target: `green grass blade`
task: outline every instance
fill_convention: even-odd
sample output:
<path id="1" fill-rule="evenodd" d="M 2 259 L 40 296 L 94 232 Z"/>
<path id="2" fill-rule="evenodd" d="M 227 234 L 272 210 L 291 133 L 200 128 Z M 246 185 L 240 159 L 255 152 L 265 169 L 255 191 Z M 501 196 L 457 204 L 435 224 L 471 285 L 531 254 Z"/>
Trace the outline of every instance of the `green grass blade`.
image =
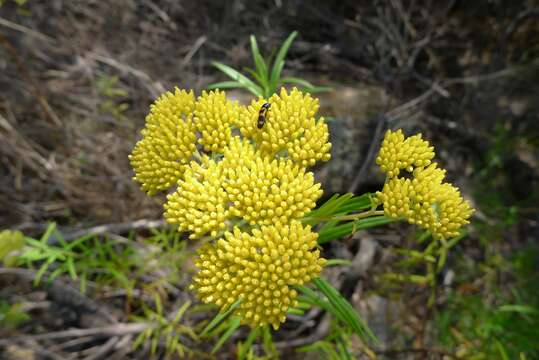
<path id="1" fill-rule="evenodd" d="M 257 96 L 262 96 L 263 92 L 262 89 L 251 80 L 236 70 L 224 64 L 214 61 L 212 64 L 228 76 L 234 80 L 240 83 L 248 90 Z"/>
<path id="2" fill-rule="evenodd" d="M 241 300 L 238 300 L 230 306 L 225 312 L 220 313 L 213 318 L 212 320 L 201 333 L 200 336 L 204 336 L 206 335 L 212 330 L 220 324 L 241 304 Z"/>
<path id="3" fill-rule="evenodd" d="M 239 327 L 240 326 L 241 318 L 239 317 L 234 317 L 231 321 L 229 326 L 227 330 L 222 334 L 216 344 L 213 348 L 210 355 L 214 355 L 235 332 Z"/>
<path id="4" fill-rule="evenodd" d="M 47 242 L 49 238 L 55 230 L 56 228 L 56 224 L 54 223 L 50 223 L 47 228 L 45 232 L 40 239 L 41 243 L 45 243 Z"/>
<path id="5" fill-rule="evenodd" d="M 284 66 L 284 60 L 289 49 L 293 41 L 299 32 L 295 31 L 290 34 L 281 47 L 274 61 L 272 69 L 270 78 L 270 82 L 271 88 L 275 91 L 279 82 L 280 78 L 281 72 Z"/>

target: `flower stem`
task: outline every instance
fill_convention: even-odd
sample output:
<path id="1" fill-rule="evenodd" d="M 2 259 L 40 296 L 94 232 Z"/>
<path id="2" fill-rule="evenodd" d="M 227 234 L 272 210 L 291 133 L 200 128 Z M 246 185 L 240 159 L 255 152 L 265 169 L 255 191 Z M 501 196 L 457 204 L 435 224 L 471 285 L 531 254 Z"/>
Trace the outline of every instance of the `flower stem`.
<path id="1" fill-rule="evenodd" d="M 338 216 L 331 219 L 332 220 L 346 221 L 349 220 L 358 220 L 360 219 L 369 217 L 374 216 L 384 215 L 384 211 L 382 210 L 371 210 L 356 214 L 345 215 L 343 216 Z"/>

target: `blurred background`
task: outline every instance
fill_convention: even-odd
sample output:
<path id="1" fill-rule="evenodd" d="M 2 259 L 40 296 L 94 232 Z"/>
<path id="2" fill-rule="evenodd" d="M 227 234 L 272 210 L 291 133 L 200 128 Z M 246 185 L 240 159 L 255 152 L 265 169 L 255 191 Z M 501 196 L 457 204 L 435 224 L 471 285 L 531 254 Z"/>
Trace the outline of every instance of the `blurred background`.
<path id="1" fill-rule="evenodd" d="M 94 330 L 138 317 L 166 319 L 189 299 L 196 303 L 187 286 L 193 270 L 187 245 L 170 258 L 147 261 L 144 269 L 132 261 L 141 249 L 155 253 L 159 237 L 178 237 L 162 222 L 162 196 L 148 197 L 139 190 L 127 158 L 138 138 L 150 105 L 161 93 L 176 86 L 200 92 L 211 84 L 228 78 L 211 64 L 216 60 L 242 71 L 254 66 L 248 36 L 255 35 L 262 54 L 271 55 L 294 30 L 299 33 L 290 47 L 283 72 L 333 90 L 319 93 L 322 114 L 330 120 L 332 159 L 314 170 L 327 199 L 333 194 L 373 192 L 381 189 L 384 179 L 373 160 L 386 128 L 402 128 L 409 135 L 419 132 L 435 146 L 438 160 L 447 171 L 447 177 L 477 209 L 467 235 L 454 249 L 438 279 L 435 300 L 424 284 L 389 282 L 379 275 L 389 272 L 412 274 L 414 269 L 400 266 L 394 248 L 418 246 L 413 226 L 394 225 L 361 232 L 323 248 L 328 257 L 350 260 L 352 265 L 332 267 L 327 275 L 368 322 L 382 343 L 367 349 L 351 337 L 347 343 L 353 358 L 408 359 L 470 358 L 475 359 L 539 359 L 539 1 L 482 1 L 299 1 L 276 1 L 71 0 L 1 0 L 0 9 L 0 229 L 16 230 L 37 240 L 49 229 L 47 242 L 52 245 L 89 236 L 96 242 L 74 258 L 81 264 L 91 252 L 106 245 L 110 270 L 127 274 L 111 280 L 107 275 L 70 276 L 70 265 L 60 255 L 45 271 L 67 268 L 53 282 L 40 282 L 40 262 L 51 256 L 0 269 L 0 338 L 37 334 L 45 337 L 0 343 L 0 359 L 84 359 L 165 357 L 161 339 L 156 340 L 157 351 L 146 338 L 135 344 L 140 329 L 123 328 L 103 339 Z M 331 334 L 339 330 L 317 313 L 306 319 L 295 319 L 274 334 L 275 353 L 266 357 L 299 358 L 301 348 L 315 358 L 331 358 L 320 349 L 333 346 Z M 211 310 L 197 308 L 182 319 L 184 354 L 175 353 L 171 358 L 236 358 L 237 346 L 248 334 L 240 328 L 216 355 L 209 355 L 216 339 L 201 341 L 188 335 Z M 155 292 L 162 294 L 157 307 L 138 305 L 132 298 L 153 298 Z M 45 335 L 74 328 L 91 330 L 87 333 L 56 338 Z M 247 104 L 252 97 L 247 91 L 231 90 L 229 96 Z M 252 356 L 263 356 L 256 345 Z M 126 246 L 128 240 L 139 245 Z M 304 346 L 323 344 L 313 349 Z"/>

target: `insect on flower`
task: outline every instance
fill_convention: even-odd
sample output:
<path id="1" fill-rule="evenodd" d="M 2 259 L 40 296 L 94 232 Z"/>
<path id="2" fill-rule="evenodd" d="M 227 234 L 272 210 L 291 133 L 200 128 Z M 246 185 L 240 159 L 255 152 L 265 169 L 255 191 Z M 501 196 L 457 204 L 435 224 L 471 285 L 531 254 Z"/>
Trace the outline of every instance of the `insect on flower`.
<path id="1" fill-rule="evenodd" d="M 261 107 L 258 118 L 257 125 L 258 129 L 262 129 L 266 121 L 266 116 L 269 109 L 271 105 L 270 103 L 264 103 Z"/>

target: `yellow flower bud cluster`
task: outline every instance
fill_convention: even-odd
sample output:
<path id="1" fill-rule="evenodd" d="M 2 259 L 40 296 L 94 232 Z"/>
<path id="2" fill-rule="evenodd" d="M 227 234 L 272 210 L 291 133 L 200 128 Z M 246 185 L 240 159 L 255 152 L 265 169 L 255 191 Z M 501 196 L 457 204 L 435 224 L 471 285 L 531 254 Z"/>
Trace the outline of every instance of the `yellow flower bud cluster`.
<path id="1" fill-rule="evenodd" d="M 417 134 L 405 140 L 401 130 L 395 132 L 387 131 L 377 162 L 383 171 L 387 173 L 387 178 L 382 192 L 377 193 L 379 201 L 383 204 L 385 215 L 394 218 L 406 218 L 409 223 L 418 225 L 430 231 L 435 238 L 450 238 L 458 235 L 461 227 L 468 223 L 473 211 L 469 203 L 462 198 L 458 189 L 448 183 L 444 183 L 445 170 L 438 168 L 436 163 L 430 161 L 434 155 L 433 148 Z M 412 172 L 412 178 L 398 177 L 400 169 L 405 169 Z"/>
<path id="2" fill-rule="evenodd" d="M 136 180 L 142 184 L 142 189 L 150 194 L 175 187 L 166 197 L 164 218 L 194 239 L 210 235 L 209 242 L 201 250 L 196 266 L 200 269 L 194 280 L 193 287 L 204 302 L 216 304 L 223 310 L 240 299 L 242 304 L 234 311 L 242 316 L 244 323 L 254 327 L 265 324 L 278 328 L 285 319 L 289 308 L 295 305 L 297 293 L 290 286 L 303 284 L 318 276 L 325 261 L 316 248 L 317 235 L 308 227 L 303 227 L 299 220 L 315 206 L 322 193 L 321 187 L 306 168 L 321 160 L 328 161 L 330 148 L 328 128 L 323 119 L 315 119 L 319 101 L 295 89 L 289 93 L 285 90 L 267 100 L 259 99 L 247 107 L 228 101 L 224 92 L 218 91 L 203 92 L 196 100 L 193 93 L 176 89 L 174 93 L 166 93 L 152 105 L 139 141 L 130 157 Z M 263 125 L 258 119 L 262 113 Z"/>
<path id="3" fill-rule="evenodd" d="M 189 237 L 193 239 L 201 237 L 209 233 L 213 236 L 217 236 L 218 232 L 225 229 L 230 210 L 228 206 L 229 199 L 227 194 L 222 187 L 222 175 L 221 166 L 212 160 L 206 159 L 204 168 L 195 162 L 185 173 L 183 179 L 179 181 L 177 190 L 167 196 L 167 201 L 164 206 L 165 208 L 165 218 L 169 223 L 177 225 L 179 231 L 190 232 Z"/>
<path id="4" fill-rule="evenodd" d="M 294 88 L 289 93 L 283 87 L 279 95 L 275 94 L 267 102 L 271 105 L 266 116 L 266 122 L 260 130 L 257 126 L 260 108 L 266 101 L 262 99 L 254 100 L 251 105 L 241 110 L 239 118 L 238 125 L 243 136 L 252 139 L 258 145 L 261 152 L 273 156 L 281 152 L 286 152 L 293 161 L 304 167 L 309 167 L 320 161 L 329 161 L 331 145 L 328 140 L 329 136 L 328 128 L 323 118 L 316 120 L 315 116 L 319 107 L 318 99 L 312 98 L 310 94 L 305 94 Z"/>
<path id="5" fill-rule="evenodd" d="M 267 157 L 257 157 L 244 166 L 235 169 L 224 186 L 233 205 L 231 210 L 235 216 L 242 218 L 252 224 L 268 225 L 278 223 L 284 224 L 293 219 L 300 219 L 316 205 L 316 201 L 322 194 L 319 183 L 315 184 L 313 173 L 305 171 L 303 167 L 296 165 L 288 159 L 282 158 L 272 160 Z"/>
<path id="6" fill-rule="evenodd" d="M 424 167 L 429 165 L 434 157 L 434 148 L 426 141 L 422 140 L 421 134 L 414 135 L 405 139 L 404 135 L 400 129 L 395 132 L 388 130 L 385 135 L 381 148 L 377 157 L 376 162 L 384 173 L 390 178 L 398 176 L 401 170 L 405 168 L 408 172 L 412 172 L 415 167 Z"/>
<path id="7" fill-rule="evenodd" d="M 277 224 L 252 230 L 252 235 L 236 227 L 232 232 L 226 232 L 223 238 L 212 244 L 208 244 L 200 249 L 198 259 L 195 264 L 200 269 L 193 281 L 192 288 L 196 289 L 202 301 L 216 304 L 224 310 L 239 299 L 241 303 L 235 310 L 236 314 L 242 317 L 243 322 L 253 327 L 270 323 L 276 330 L 284 320 L 289 307 L 297 305 L 297 292 L 289 287 L 293 285 L 303 285 L 318 276 L 325 262 L 320 256 L 319 250 L 313 250 L 316 246 L 317 234 L 311 231 L 309 226 L 304 226 L 298 221 L 292 221 L 288 224 Z"/>
<path id="8" fill-rule="evenodd" d="M 146 119 L 146 127 L 141 131 L 142 139 L 136 145 L 129 159 L 135 172 L 134 180 L 141 183 L 141 189 L 151 195 L 159 191 L 168 189 L 180 179 L 191 156 L 195 150 L 196 137 L 192 114 L 195 107 L 195 99 L 192 91 L 188 92 L 176 88 L 174 93 L 168 92 L 159 97 L 151 107 L 150 112 Z"/>
<path id="9" fill-rule="evenodd" d="M 238 116 L 238 112 L 239 106 L 235 103 L 227 101 L 225 93 L 218 90 L 217 91 L 203 92 L 196 103 L 194 112 L 196 129 L 201 135 L 199 142 L 204 148 L 204 150 L 211 152 L 222 152 L 225 147 L 229 142 L 231 137 L 231 126 L 235 123 Z"/>

